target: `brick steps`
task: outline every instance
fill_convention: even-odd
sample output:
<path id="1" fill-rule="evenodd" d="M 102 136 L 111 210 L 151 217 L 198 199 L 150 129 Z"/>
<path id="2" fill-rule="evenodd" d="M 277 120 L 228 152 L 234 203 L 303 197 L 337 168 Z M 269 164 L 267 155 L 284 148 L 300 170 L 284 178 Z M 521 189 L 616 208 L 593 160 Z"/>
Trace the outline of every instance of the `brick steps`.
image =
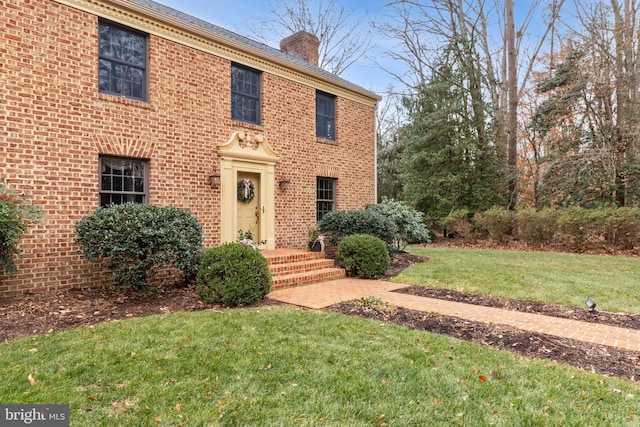
<path id="1" fill-rule="evenodd" d="M 269 264 L 270 271 L 272 275 L 272 285 L 271 289 L 275 290 L 323 282 L 342 278 L 346 277 L 345 269 L 335 267 L 334 260 L 324 258 L 324 253 L 281 249 L 280 250 L 262 251 Z"/>
<path id="2" fill-rule="evenodd" d="M 270 271 L 273 276 L 289 275 L 330 268 L 334 268 L 335 264 L 334 260 L 328 259 L 318 259 L 314 260 L 309 260 L 278 264 L 270 264 Z"/>

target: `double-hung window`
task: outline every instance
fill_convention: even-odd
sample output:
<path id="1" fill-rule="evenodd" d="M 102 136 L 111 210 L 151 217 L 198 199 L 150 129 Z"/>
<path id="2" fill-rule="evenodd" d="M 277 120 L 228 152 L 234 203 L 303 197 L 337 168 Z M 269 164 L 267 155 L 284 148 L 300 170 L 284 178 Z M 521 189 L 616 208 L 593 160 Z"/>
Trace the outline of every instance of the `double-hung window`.
<path id="1" fill-rule="evenodd" d="M 335 96 L 323 92 L 317 91 L 316 94 L 316 137 L 332 140 L 335 140 Z"/>
<path id="2" fill-rule="evenodd" d="M 316 213 L 316 220 L 320 221 L 325 214 L 336 210 L 336 178 L 317 177 L 317 190 Z"/>
<path id="3" fill-rule="evenodd" d="M 260 96 L 261 90 L 261 73 L 256 70 L 236 64 L 232 64 L 231 73 L 232 119 L 259 125 L 261 121 L 261 100 Z"/>
<path id="4" fill-rule="evenodd" d="M 99 92 L 143 101 L 147 101 L 147 35 L 106 21 L 99 21 Z"/>
<path id="5" fill-rule="evenodd" d="M 109 157 L 100 157 L 100 206 L 104 207 L 114 204 L 122 204 L 127 202 L 142 203 L 147 203 L 148 197 L 148 161 L 136 159 Z"/>

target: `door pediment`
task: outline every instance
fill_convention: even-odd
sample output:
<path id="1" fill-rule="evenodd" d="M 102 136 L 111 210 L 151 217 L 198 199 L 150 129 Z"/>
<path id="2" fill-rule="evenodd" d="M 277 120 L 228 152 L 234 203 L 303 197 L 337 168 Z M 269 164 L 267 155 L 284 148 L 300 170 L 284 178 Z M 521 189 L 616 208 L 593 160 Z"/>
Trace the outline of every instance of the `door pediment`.
<path id="1" fill-rule="evenodd" d="M 243 131 L 236 131 L 226 143 L 218 146 L 219 155 L 221 159 L 232 159 L 250 161 L 260 163 L 267 163 L 274 164 L 279 161 L 279 157 L 270 146 L 262 134 L 250 134 Z"/>

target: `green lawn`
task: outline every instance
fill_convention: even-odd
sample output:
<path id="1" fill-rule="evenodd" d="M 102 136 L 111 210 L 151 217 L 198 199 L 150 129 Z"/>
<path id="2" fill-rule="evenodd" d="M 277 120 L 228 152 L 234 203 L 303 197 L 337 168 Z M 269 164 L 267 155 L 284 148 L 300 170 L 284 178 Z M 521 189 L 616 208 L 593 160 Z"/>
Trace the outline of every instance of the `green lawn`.
<path id="1" fill-rule="evenodd" d="M 393 280 L 399 282 L 416 284 L 480 294 L 488 294 L 517 299 L 546 302 L 584 308 L 584 302 L 587 296 L 591 296 L 602 310 L 640 314 L 640 258 L 586 255 L 548 252 L 528 252 L 493 250 L 459 249 L 427 247 L 411 247 L 412 253 L 429 257 L 430 261 L 412 266 Z"/>
<path id="2" fill-rule="evenodd" d="M 348 316 L 279 306 L 268 308 L 179 313 L 114 322 L 46 336 L 37 336 L 2 344 L 0 396 L 1 403 L 60 403 L 71 404 L 71 426 L 219 426 L 228 425 L 257 426 L 373 426 L 380 425 L 399 426 L 454 425 L 483 426 L 536 426 L 639 425 L 640 387 L 629 382 L 600 376 L 548 361 L 534 360 L 455 339 Z"/>
<path id="3" fill-rule="evenodd" d="M 172 314 L 113 322 L 45 336 L 36 336 L 1 344 L 0 371 L 0 403 L 71 404 L 71 426 L 227 426 L 417 426 L 431 425 L 504 426 L 640 426 L 640 385 L 585 372 L 558 363 L 530 359 L 467 342 L 359 318 L 283 306 Z M 640 259 L 547 253 L 429 248 L 411 248 L 414 253 L 429 256 L 431 261 L 411 267 L 395 280 L 486 294 L 580 306 L 588 294 L 604 309 L 640 313 L 640 294 L 634 291 Z"/>

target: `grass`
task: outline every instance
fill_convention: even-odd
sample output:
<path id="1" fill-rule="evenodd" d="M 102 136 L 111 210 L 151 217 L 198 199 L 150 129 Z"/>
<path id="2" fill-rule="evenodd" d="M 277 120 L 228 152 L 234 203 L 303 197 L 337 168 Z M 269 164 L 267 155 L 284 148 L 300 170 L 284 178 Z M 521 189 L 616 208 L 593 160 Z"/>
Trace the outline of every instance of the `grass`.
<path id="1" fill-rule="evenodd" d="M 603 256 L 546 252 L 524 252 L 516 251 L 413 247 L 411 253 L 429 257 L 431 261 L 412 266 L 396 277 L 395 281 L 449 289 L 472 293 L 492 295 L 524 300 L 537 301 L 584 308 L 584 302 L 587 296 L 591 296 L 602 310 L 640 314 L 640 296 L 638 279 L 640 270 L 640 258 Z"/>
<path id="2" fill-rule="evenodd" d="M 181 313 L 126 320 L 4 343 L 0 355 L 0 403 L 70 404 L 72 426 L 229 426 L 411 426 L 415 425 L 578 426 L 591 425 L 640 426 L 640 387 L 630 382 L 581 371 L 561 364 L 528 358 L 452 338 L 348 316 L 279 306 L 245 309 Z M 430 257 L 430 261 L 407 269 L 397 280 L 472 292 L 581 306 L 587 293 L 604 309 L 640 313 L 640 296 L 633 292 L 634 274 L 640 266 L 639 259 L 562 254 L 428 248 L 412 248 L 412 252 Z"/>
<path id="3" fill-rule="evenodd" d="M 71 426 L 178 426 L 291 426 L 368 426 L 457 425 L 536 426 L 638 425 L 640 387 L 625 381 L 596 375 L 551 362 L 531 359 L 455 339 L 348 316 L 284 307 L 260 308 L 173 314 L 126 320 L 44 336 L 32 337 L 2 344 L 0 403 L 60 403 L 71 404 Z"/>

